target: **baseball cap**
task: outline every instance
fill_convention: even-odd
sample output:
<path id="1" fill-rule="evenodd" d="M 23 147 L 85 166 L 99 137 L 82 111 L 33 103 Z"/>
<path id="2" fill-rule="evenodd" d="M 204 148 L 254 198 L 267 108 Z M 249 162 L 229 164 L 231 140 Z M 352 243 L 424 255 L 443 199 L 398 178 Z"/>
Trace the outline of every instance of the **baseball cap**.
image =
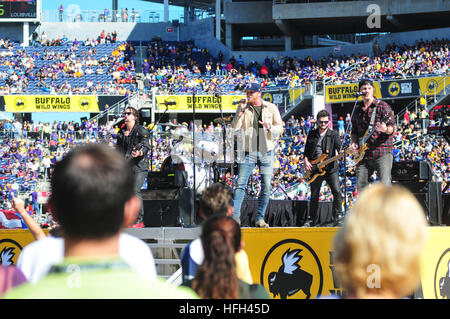
<path id="1" fill-rule="evenodd" d="M 369 85 L 373 87 L 374 87 L 373 81 L 372 81 L 368 79 L 362 79 L 358 84 L 358 89 L 362 89 L 360 88 L 364 85 Z"/>
<path id="2" fill-rule="evenodd" d="M 245 89 L 248 91 L 259 92 L 261 92 L 261 87 L 258 83 L 254 82 L 252 82 L 247 85 Z"/>

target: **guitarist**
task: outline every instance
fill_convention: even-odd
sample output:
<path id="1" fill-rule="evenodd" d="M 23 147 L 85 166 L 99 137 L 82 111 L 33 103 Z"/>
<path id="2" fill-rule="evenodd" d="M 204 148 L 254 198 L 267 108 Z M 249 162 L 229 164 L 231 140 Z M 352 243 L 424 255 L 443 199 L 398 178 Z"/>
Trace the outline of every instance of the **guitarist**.
<path id="1" fill-rule="evenodd" d="M 124 119 L 124 123 L 121 127 L 117 134 L 116 149 L 123 154 L 132 168 L 135 176 L 135 190 L 136 194 L 141 200 L 141 208 L 136 223 L 131 227 L 135 228 L 139 228 L 143 227 L 143 219 L 144 211 L 141 192 L 141 189 L 148 174 L 149 166 L 149 160 L 147 154 L 150 149 L 149 138 L 149 133 L 145 127 L 139 124 L 139 113 L 134 107 L 127 107 L 123 115 Z"/>
<path id="2" fill-rule="evenodd" d="M 358 152 L 363 145 L 359 145 L 360 140 L 372 125 L 375 130 L 367 141 L 367 149 L 362 160 L 358 163 L 356 168 L 357 180 L 357 189 L 361 192 L 364 187 L 369 184 L 369 178 L 376 170 L 378 179 L 384 184 L 390 186 L 391 184 L 391 172 L 393 160 L 393 134 L 395 130 L 393 112 L 391 108 L 386 102 L 379 100 L 374 97 L 374 86 L 372 81 L 364 79 L 359 82 L 359 91 L 362 97 L 362 101 L 358 102 L 352 120 L 352 127 L 351 136 L 352 142 L 349 149 L 354 152 Z"/>
<path id="3" fill-rule="evenodd" d="M 341 141 L 338 133 L 329 128 L 330 114 L 325 110 L 320 110 L 317 115 L 317 120 L 318 128 L 310 131 L 307 137 L 304 154 L 304 166 L 307 171 L 312 171 L 313 167 L 312 161 L 313 161 L 323 154 L 326 154 L 328 158 L 335 156 L 339 151 L 341 147 Z M 333 226 L 340 225 L 342 217 L 342 195 L 340 189 L 340 184 L 338 171 L 339 167 L 337 160 L 325 166 L 324 170 L 327 172 L 322 176 L 318 176 L 315 180 L 311 182 L 310 216 L 312 221 L 311 226 L 315 226 L 319 218 L 317 215 L 320 191 L 322 182 L 326 181 L 330 188 L 333 195 Z"/>

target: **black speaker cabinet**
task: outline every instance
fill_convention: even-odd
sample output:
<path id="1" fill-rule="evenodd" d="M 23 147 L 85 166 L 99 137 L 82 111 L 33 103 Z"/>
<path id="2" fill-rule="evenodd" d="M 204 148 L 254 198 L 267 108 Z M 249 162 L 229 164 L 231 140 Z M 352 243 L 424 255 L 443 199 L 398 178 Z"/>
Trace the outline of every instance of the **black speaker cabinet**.
<path id="1" fill-rule="evenodd" d="M 143 196 L 144 214 L 144 218 L 143 222 L 145 227 L 176 227 L 189 226 L 195 224 L 195 217 L 196 213 L 193 214 L 193 205 L 194 201 L 193 196 L 193 190 L 189 188 L 182 188 L 178 190 L 167 190 L 164 194 L 168 196 L 148 196 Z M 149 194 L 153 192 L 158 193 L 155 191 L 149 191 Z M 157 197 L 160 199 L 154 199 L 152 197 Z M 152 198 L 152 199 L 145 199 L 147 198 Z"/>
<path id="2" fill-rule="evenodd" d="M 423 181 L 419 182 L 413 181 L 393 181 L 393 184 L 401 185 L 411 191 L 422 206 L 424 210 L 427 215 L 428 222 L 432 225 L 442 225 L 443 201 L 441 189 L 441 182 L 429 182 Z"/>
<path id="3" fill-rule="evenodd" d="M 391 173 L 392 177 L 392 181 L 415 181 L 424 180 L 429 181 L 432 177 L 432 171 L 430 165 L 427 161 L 403 161 L 401 162 L 394 162 L 392 168 Z"/>

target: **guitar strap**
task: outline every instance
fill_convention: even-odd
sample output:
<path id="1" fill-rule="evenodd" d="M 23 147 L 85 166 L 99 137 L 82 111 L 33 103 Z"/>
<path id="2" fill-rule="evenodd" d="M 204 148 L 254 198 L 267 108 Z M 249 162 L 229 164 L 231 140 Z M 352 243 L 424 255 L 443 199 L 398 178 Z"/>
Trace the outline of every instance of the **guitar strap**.
<path id="1" fill-rule="evenodd" d="M 377 106 L 378 106 L 378 100 L 376 100 L 376 104 L 373 110 L 371 117 L 370 123 L 369 124 L 368 131 L 369 133 L 372 129 L 375 122 Z"/>

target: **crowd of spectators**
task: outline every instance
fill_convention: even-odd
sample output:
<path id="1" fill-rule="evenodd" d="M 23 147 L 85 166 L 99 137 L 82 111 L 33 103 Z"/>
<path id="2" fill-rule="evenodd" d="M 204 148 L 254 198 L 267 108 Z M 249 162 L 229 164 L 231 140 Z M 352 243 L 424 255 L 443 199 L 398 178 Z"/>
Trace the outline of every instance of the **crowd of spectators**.
<path id="1" fill-rule="evenodd" d="M 311 85 L 315 81 L 325 81 L 330 84 L 356 83 L 363 76 L 375 81 L 426 76 L 441 76 L 449 73 L 450 56 L 447 39 L 417 40 L 414 45 L 387 44 L 383 51 L 375 42 L 373 57 L 362 54 L 343 55 L 339 56 L 332 53 L 316 60 L 309 56 L 301 58 L 294 56 L 267 57 L 262 61 L 244 61 L 241 55 L 232 56 L 226 61 L 221 51 L 213 57 L 207 49 L 197 47 L 193 41 L 180 41 L 166 42 L 157 37 L 143 43 L 146 47 L 146 54 L 142 66 L 143 79 L 147 94 L 152 89 L 161 94 L 182 93 L 211 93 L 219 91 L 226 93 L 231 93 L 240 89 L 248 82 L 260 82 L 262 87 L 267 89 L 288 88 Z M 25 48 L 7 38 L 0 40 L 0 93 L 7 94 L 36 93 L 123 94 L 127 91 L 133 92 L 137 90 L 135 51 L 134 47 L 137 43 L 117 41 L 117 31 L 108 32 L 104 30 L 97 37 L 84 40 L 70 39 L 64 35 L 55 39 L 48 39 L 45 33 L 33 35 L 32 46 Z"/>
<path id="2" fill-rule="evenodd" d="M 134 54 L 134 48 L 129 42 L 117 42 L 117 32 L 106 33 L 104 29 L 98 37 L 80 41 L 76 39 L 70 40 L 64 35 L 60 38 L 49 40 L 44 32 L 38 37 L 32 39 L 32 46 L 26 47 L 21 47 L 16 43 L 7 38 L 0 40 L 0 94 L 22 94 L 27 93 L 48 94 L 106 94 L 123 95 L 137 90 L 136 78 L 136 70 Z"/>
<path id="3" fill-rule="evenodd" d="M 314 81 L 325 81 L 329 84 L 357 83 L 363 76 L 374 81 L 380 81 L 413 77 L 430 76 L 441 76 L 449 73 L 450 58 L 449 45 L 449 39 L 437 39 L 431 40 L 417 40 L 414 45 L 399 45 L 395 43 L 389 44 L 382 51 L 377 44 L 374 50 L 376 54 L 372 57 L 361 54 L 353 54 L 349 56 L 336 56 L 330 53 L 328 57 L 323 57 L 318 60 L 313 60 L 310 56 L 303 58 L 284 56 L 277 58 L 267 58 L 260 64 L 256 61 L 246 61 L 241 57 L 232 56 L 227 62 L 220 51 L 216 57 L 211 56 L 207 49 L 196 48 L 193 42 L 163 42 L 159 39 L 154 39 L 148 43 L 147 52 L 147 58 L 144 64 L 145 85 L 147 89 L 156 88 L 157 92 L 162 94 L 175 93 L 191 93 L 194 87 L 197 93 L 207 93 L 216 92 L 219 86 L 222 92 L 232 93 L 251 81 L 259 81 L 264 88 L 286 88 L 311 85 Z"/>

